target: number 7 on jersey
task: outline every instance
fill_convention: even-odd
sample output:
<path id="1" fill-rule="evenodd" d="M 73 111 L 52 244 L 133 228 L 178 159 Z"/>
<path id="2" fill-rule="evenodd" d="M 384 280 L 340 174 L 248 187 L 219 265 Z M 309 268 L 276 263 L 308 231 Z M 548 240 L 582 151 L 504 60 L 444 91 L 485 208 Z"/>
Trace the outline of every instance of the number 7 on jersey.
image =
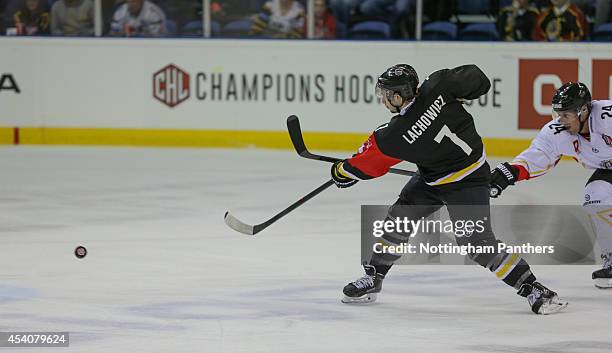
<path id="1" fill-rule="evenodd" d="M 451 132 L 447 125 L 443 125 L 442 129 L 439 132 L 434 139 L 437 143 L 441 143 L 444 137 L 448 137 L 450 140 L 452 142 L 459 147 L 468 155 L 470 155 L 473 149 L 464 141 L 459 138 L 455 133 Z"/>

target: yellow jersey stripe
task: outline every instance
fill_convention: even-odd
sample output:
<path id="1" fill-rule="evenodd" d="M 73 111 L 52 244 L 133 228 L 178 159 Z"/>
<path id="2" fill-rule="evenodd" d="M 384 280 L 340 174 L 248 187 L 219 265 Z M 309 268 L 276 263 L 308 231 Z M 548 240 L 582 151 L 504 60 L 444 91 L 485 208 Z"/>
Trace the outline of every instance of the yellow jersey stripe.
<path id="1" fill-rule="evenodd" d="M 515 253 L 510 256 L 510 257 L 501 268 L 496 271 L 496 276 L 501 279 L 505 277 L 505 276 L 513 266 L 518 260 L 519 259 L 519 255 Z"/>
<path id="2" fill-rule="evenodd" d="M 459 171 L 450 174 L 435 181 L 436 182 L 428 183 L 426 184 L 433 186 L 438 185 L 442 185 L 454 182 L 462 179 L 470 174 L 484 164 L 486 160 L 486 157 L 483 151 L 483 154 L 479 160 L 465 168 Z"/>

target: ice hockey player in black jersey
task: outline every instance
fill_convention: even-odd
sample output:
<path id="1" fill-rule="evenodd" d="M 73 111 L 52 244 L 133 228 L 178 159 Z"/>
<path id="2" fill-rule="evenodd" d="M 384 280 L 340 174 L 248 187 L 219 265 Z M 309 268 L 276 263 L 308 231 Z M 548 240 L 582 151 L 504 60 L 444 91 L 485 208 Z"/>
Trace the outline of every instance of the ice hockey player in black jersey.
<path id="1" fill-rule="evenodd" d="M 343 188 L 349 187 L 361 180 L 376 178 L 387 173 L 390 167 L 402 161 L 413 163 L 418 167 L 418 174 L 410 179 L 403 188 L 398 199 L 389 209 L 387 217 L 392 220 L 401 217 L 416 219 L 428 216 L 446 205 L 451 219 L 489 219 L 489 189 L 490 171 L 482 141 L 476 130 L 472 116 L 464 109 L 463 101 L 476 99 L 490 90 L 490 81 L 476 65 L 468 65 L 433 72 L 420 86 L 417 72 L 408 64 L 398 64 L 387 69 L 377 80 L 376 93 L 388 110 L 395 114 L 389 122 L 377 128 L 369 137 L 357 153 L 350 158 L 333 164 L 331 174 L 338 187 Z M 557 294 L 539 283 L 525 260 L 518 254 L 501 253 L 470 253 L 470 258 L 493 273 L 504 282 L 518 290 L 518 294 L 527 298 L 533 312 L 540 314 L 547 314 L 559 311 L 567 306 L 567 302 L 558 298 Z M 343 303 L 365 303 L 374 301 L 381 290 L 383 279 L 400 255 L 389 253 L 373 253 L 369 262 L 364 265 L 365 275 L 345 286 Z M 471 237 L 456 237 L 458 245 L 488 246 L 500 243 L 495 237 L 488 222 L 485 232 L 473 233 Z M 380 239 L 386 244 L 397 245 L 409 242 L 407 233 L 386 232 Z"/>

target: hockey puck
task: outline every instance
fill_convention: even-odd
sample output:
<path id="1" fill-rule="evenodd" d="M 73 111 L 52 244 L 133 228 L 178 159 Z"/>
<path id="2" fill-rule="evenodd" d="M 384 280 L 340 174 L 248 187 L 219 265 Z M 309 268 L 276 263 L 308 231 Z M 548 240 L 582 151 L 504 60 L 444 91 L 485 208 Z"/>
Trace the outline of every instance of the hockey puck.
<path id="1" fill-rule="evenodd" d="M 74 253 L 76 257 L 80 259 L 84 258 L 87 254 L 87 249 L 83 246 L 79 246 L 75 248 Z"/>

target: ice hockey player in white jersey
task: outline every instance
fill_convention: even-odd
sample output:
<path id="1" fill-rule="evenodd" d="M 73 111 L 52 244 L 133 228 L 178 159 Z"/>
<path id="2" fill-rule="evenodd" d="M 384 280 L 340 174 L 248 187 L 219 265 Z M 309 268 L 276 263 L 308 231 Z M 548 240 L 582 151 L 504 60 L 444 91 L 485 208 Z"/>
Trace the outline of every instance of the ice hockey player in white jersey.
<path id="1" fill-rule="evenodd" d="M 556 165 L 562 156 L 572 156 L 586 168 L 595 170 L 584 188 L 584 209 L 589 215 L 597 236 L 598 243 L 601 248 L 603 263 L 602 269 L 593 272 L 592 276 L 595 286 L 602 288 L 612 288 L 612 100 L 592 100 L 589 90 L 585 84 L 569 82 L 561 86 L 555 93 L 552 100 L 553 120 L 543 127 L 528 149 L 519 154 L 513 161 L 500 164 L 492 171 L 491 182 L 491 197 L 498 197 L 503 190 L 519 181 L 538 177 L 546 173 Z"/>

